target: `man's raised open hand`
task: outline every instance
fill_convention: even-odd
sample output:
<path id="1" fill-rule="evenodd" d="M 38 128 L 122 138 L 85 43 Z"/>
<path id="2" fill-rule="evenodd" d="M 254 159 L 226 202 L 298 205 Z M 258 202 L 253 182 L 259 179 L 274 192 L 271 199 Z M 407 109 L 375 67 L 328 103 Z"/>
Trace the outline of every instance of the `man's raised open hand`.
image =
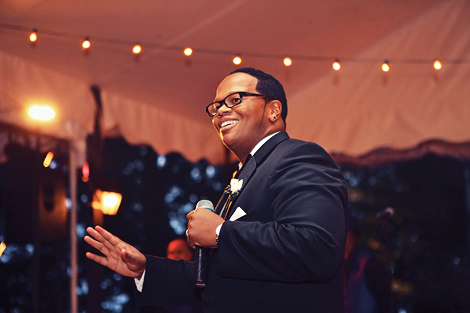
<path id="1" fill-rule="evenodd" d="M 146 259 L 144 255 L 135 248 L 120 239 L 99 226 L 94 227 L 96 228 L 88 227 L 87 231 L 90 236 L 85 236 L 84 240 L 90 245 L 101 252 L 104 255 L 99 255 L 89 252 L 85 255 L 90 259 L 124 276 L 135 278 L 141 277 L 145 269 L 146 263 Z"/>

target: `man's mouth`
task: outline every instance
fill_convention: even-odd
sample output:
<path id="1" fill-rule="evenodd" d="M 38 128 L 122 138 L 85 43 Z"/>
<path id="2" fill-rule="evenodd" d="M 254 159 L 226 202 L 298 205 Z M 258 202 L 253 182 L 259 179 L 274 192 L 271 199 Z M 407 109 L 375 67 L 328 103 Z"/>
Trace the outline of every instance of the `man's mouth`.
<path id="1" fill-rule="evenodd" d="M 230 127 L 237 124 L 238 122 L 238 120 L 231 120 L 227 121 L 224 121 L 220 126 L 220 130 L 223 130 L 225 128 Z"/>

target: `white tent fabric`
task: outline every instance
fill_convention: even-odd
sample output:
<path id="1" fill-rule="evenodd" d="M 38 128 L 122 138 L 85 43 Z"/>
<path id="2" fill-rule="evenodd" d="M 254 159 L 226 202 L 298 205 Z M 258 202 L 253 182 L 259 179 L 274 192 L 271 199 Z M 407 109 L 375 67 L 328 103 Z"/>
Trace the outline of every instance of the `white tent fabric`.
<path id="1" fill-rule="evenodd" d="M 408 149 L 426 141 L 437 139 L 452 143 L 470 142 L 470 0 L 428 0 L 395 2 L 368 0 L 354 1 L 243 1 L 199 1 L 163 2 L 144 0 L 138 2 L 118 1 L 89 1 L 68 4 L 58 0 L 4 0 L 0 6 L 0 121 L 33 130 L 39 129 L 25 118 L 23 112 L 30 102 L 48 101 L 59 111 L 55 124 L 40 127 L 40 132 L 83 143 L 87 134 L 92 132 L 96 106 L 90 87 L 96 84 L 101 90 L 103 132 L 107 134 L 118 132 L 132 144 L 150 144 L 158 153 L 181 152 L 190 162 L 204 158 L 217 165 L 225 161 L 226 152 L 204 111 L 204 106 L 213 99 L 218 82 L 235 67 L 229 60 L 238 52 L 243 58 L 242 66 L 253 66 L 272 74 L 284 84 L 289 102 L 288 131 L 292 137 L 317 142 L 330 152 L 358 156 L 378 148 Z M 137 61 L 129 52 L 131 43 L 141 40 L 144 51 Z M 87 56 L 80 50 L 80 41 L 86 35 L 90 36 L 92 48 Z M 38 27 L 39 41 L 33 48 L 27 41 L 29 30 Z M 282 55 L 291 55 L 294 62 L 289 69 L 280 64 Z M 443 69 L 437 72 L 431 68 L 434 57 L 444 60 Z M 330 68 L 334 58 L 341 58 L 342 69 L 336 73 Z M 183 56 L 180 47 L 192 46 L 195 54 L 189 58 Z M 380 71 L 381 62 L 386 59 L 390 62 L 391 70 L 387 74 Z"/>
<path id="2" fill-rule="evenodd" d="M 430 59 L 444 54 L 454 59 L 470 59 L 470 12 L 468 3 L 456 3 L 446 2 L 439 5 L 429 12 L 398 29 L 359 54 L 358 58 L 374 58 L 378 55 L 388 55 L 391 68 L 390 72 L 384 73 L 377 70 L 377 64 L 367 65 L 356 63 L 345 65 L 340 73 L 329 73 L 294 95 L 291 102 L 290 118 L 296 122 L 288 126 L 292 135 L 299 138 L 314 139 L 329 151 L 357 155 L 361 155 L 374 149 L 386 147 L 398 149 L 409 149 L 423 141 L 435 139 L 457 143 L 469 141 L 470 132 L 470 61 L 464 64 L 444 64 L 445 70 L 436 73 L 428 63 L 412 66 L 408 63 L 395 64 L 393 60 L 413 55 L 423 55 Z"/>
<path id="3" fill-rule="evenodd" d="M 103 106 L 103 128 L 112 134 L 114 129 L 118 129 L 120 134 L 129 142 L 133 144 L 139 144 L 146 143 L 151 145 L 155 150 L 162 154 L 166 154 L 170 152 L 177 151 L 181 152 L 190 160 L 195 161 L 206 158 L 214 162 L 219 164 L 224 162 L 224 155 L 221 150 L 221 146 L 220 141 L 217 136 L 210 123 L 202 123 L 190 118 L 177 116 L 177 114 L 156 108 L 155 106 L 143 104 L 130 99 L 117 96 L 107 92 L 102 92 Z"/>

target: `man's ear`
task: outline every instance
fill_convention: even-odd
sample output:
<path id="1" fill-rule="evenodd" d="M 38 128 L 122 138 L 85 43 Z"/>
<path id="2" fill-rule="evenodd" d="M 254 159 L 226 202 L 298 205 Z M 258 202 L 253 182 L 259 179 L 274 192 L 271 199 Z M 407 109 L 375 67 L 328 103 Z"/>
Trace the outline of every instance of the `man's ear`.
<path id="1" fill-rule="evenodd" d="M 282 105 L 279 100 L 274 100 L 269 103 L 269 117 L 272 122 L 275 122 L 276 120 L 281 118 L 282 109 Z"/>

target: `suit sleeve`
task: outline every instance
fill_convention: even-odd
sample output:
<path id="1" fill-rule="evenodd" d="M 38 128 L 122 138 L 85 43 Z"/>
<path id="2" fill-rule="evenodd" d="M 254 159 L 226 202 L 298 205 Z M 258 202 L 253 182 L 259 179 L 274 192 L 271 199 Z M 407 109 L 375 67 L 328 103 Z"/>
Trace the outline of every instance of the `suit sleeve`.
<path id="1" fill-rule="evenodd" d="M 177 261 L 153 256 L 146 255 L 147 262 L 146 271 L 142 292 L 136 292 L 137 298 L 140 305 L 165 305 L 169 304 L 176 305 L 192 305 L 200 301 L 200 296 L 197 289 L 194 286 L 194 263 L 181 260 Z"/>
<path id="2" fill-rule="evenodd" d="M 285 282 L 322 281 L 330 279 L 338 271 L 344 257 L 345 227 L 345 209 L 347 205 L 347 192 L 342 174 L 328 154 L 319 146 L 309 143 L 304 143 L 288 149 L 266 179 L 269 179 L 269 205 L 272 212 L 273 220 L 269 222 L 245 221 L 225 222 L 219 237 L 219 274 L 223 276 L 246 279 L 269 280 Z"/>

